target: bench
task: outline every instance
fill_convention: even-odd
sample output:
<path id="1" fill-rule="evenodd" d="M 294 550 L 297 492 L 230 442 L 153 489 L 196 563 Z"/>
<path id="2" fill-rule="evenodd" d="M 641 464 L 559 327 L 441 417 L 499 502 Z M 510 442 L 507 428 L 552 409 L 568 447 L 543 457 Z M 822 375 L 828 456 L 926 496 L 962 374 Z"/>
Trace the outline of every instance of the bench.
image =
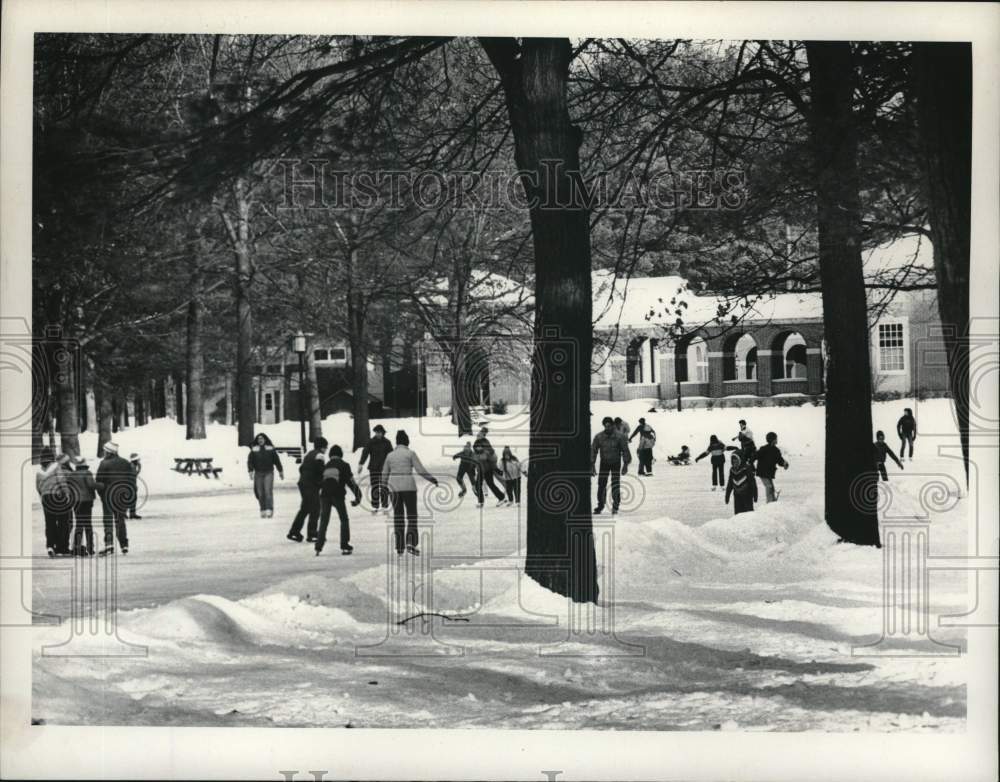
<path id="1" fill-rule="evenodd" d="M 300 446 L 293 446 L 289 447 L 281 446 L 275 446 L 274 450 L 280 454 L 283 454 L 293 458 L 298 465 L 302 462 L 302 450 Z"/>
<path id="2" fill-rule="evenodd" d="M 189 475 L 196 474 L 202 475 L 207 478 L 211 476 L 217 479 L 224 468 L 213 466 L 213 457 L 174 457 L 175 465 L 172 469 L 180 473 Z"/>

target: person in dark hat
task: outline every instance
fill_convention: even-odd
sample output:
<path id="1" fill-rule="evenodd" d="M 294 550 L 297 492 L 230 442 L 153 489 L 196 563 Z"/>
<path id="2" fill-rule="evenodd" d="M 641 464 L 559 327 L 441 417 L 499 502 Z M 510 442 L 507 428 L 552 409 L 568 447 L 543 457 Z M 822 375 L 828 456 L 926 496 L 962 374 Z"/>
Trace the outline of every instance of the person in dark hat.
<path id="1" fill-rule="evenodd" d="M 142 468 L 140 457 L 138 453 L 132 453 L 129 459 L 133 474 L 133 482 L 136 489 L 132 496 L 131 503 L 128 510 L 128 518 L 137 520 L 143 518 L 136 513 L 138 494 L 137 486 L 138 478 Z"/>
<path id="2" fill-rule="evenodd" d="M 286 537 L 294 542 L 302 542 L 303 538 L 301 533 L 303 525 L 308 517 L 307 536 L 309 542 L 316 541 L 320 511 L 320 491 L 323 480 L 324 458 L 328 444 L 326 438 L 318 437 L 313 444 L 313 448 L 303 457 L 299 470 L 300 476 L 298 484 L 301 500 L 300 506 Z"/>
<path id="3" fill-rule="evenodd" d="M 626 474 L 631 458 L 627 437 L 617 426 L 611 417 L 606 417 L 602 420 L 603 430 L 594 437 L 591 449 L 592 475 L 598 475 L 597 504 L 593 512 L 600 515 L 606 504 L 607 485 L 610 476 L 612 487 L 612 513 L 617 515 L 621 501 L 620 476 Z M 596 464 L 600 456 L 599 472 Z"/>
<path id="4" fill-rule="evenodd" d="M 329 457 L 322 472 L 321 511 L 319 526 L 315 544 L 315 553 L 319 557 L 325 545 L 327 531 L 332 509 L 336 509 L 340 523 L 340 532 L 339 541 L 342 555 L 350 555 L 354 550 L 350 542 L 350 532 L 349 517 L 345 503 L 347 487 L 351 489 L 354 495 L 351 507 L 355 507 L 361 503 L 362 494 L 354 479 L 350 466 L 343 458 L 343 451 L 339 445 L 334 445 L 330 448 Z"/>
<path id="5" fill-rule="evenodd" d="M 90 556 L 95 553 L 92 520 L 93 505 L 96 499 L 97 485 L 96 480 L 90 471 L 87 460 L 82 457 L 77 457 L 73 460 L 74 470 L 69 477 L 74 503 L 73 509 L 75 520 L 75 525 L 73 536 L 72 553 L 77 556 Z"/>
<path id="6" fill-rule="evenodd" d="M 363 448 L 358 467 L 359 471 L 364 467 L 367 461 L 369 474 L 372 510 L 373 514 L 383 511 L 386 515 L 389 511 L 389 492 L 382 478 L 382 473 L 386 458 L 393 451 L 393 446 L 385 435 L 385 429 L 381 424 L 377 424 L 372 430 L 372 435 L 367 444 Z"/>
<path id="7" fill-rule="evenodd" d="M 45 521 L 45 527 L 46 549 L 49 557 L 54 557 L 59 551 L 58 534 L 60 513 L 64 512 L 62 500 L 66 493 L 65 475 L 56 459 L 53 449 L 44 446 L 40 453 L 39 469 L 36 473 L 36 488 L 40 497 Z"/>

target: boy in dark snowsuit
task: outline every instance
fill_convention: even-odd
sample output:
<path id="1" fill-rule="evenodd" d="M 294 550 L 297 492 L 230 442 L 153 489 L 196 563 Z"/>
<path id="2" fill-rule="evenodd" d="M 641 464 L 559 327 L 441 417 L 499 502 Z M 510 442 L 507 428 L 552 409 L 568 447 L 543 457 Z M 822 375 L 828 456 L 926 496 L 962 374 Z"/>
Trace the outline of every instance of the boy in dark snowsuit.
<path id="1" fill-rule="evenodd" d="M 359 472 L 367 460 L 368 465 L 372 508 L 372 514 L 378 513 L 380 509 L 387 513 L 389 512 L 389 492 L 381 478 L 386 457 L 392 452 L 393 446 L 385 435 L 385 430 L 381 423 L 372 428 L 372 436 L 363 449 L 359 464 Z"/>
<path id="2" fill-rule="evenodd" d="M 362 494 L 354 479 L 350 466 L 343 459 L 343 451 L 338 445 L 333 445 L 329 453 L 330 457 L 324 468 L 321 495 L 321 513 L 318 533 L 315 543 L 315 552 L 318 557 L 325 545 L 326 535 L 332 508 L 336 509 L 340 522 L 340 547 L 343 555 L 350 555 L 354 548 L 350 544 L 350 534 L 349 519 L 345 503 L 346 495 L 346 488 L 350 487 L 355 497 L 351 504 L 353 508 L 361 503 Z"/>
<path id="3" fill-rule="evenodd" d="M 128 511 L 128 518 L 137 520 L 143 518 L 136 513 L 138 496 L 137 486 L 138 482 L 138 477 L 142 468 L 140 457 L 137 453 L 130 454 L 130 464 L 132 468 L 134 485 L 136 489 L 132 496 Z"/>
<path id="4" fill-rule="evenodd" d="M 627 438 L 616 425 L 612 417 L 605 417 L 602 422 L 604 429 L 595 436 L 591 448 L 592 475 L 598 475 L 597 504 L 593 514 L 600 514 L 605 507 L 608 481 L 610 476 L 612 487 L 612 513 L 617 514 L 621 502 L 620 476 L 626 474 L 628 465 L 632 460 Z M 600 459 L 600 469 L 598 474 L 597 465 L 598 456 Z"/>
<path id="5" fill-rule="evenodd" d="M 773 481 L 775 477 L 777 465 L 787 470 L 789 466 L 782 456 L 781 451 L 777 447 L 777 434 L 769 431 L 766 436 L 767 444 L 757 452 L 756 461 L 756 472 L 764 485 L 766 502 L 769 503 L 777 500 L 778 494 L 775 490 Z"/>
<path id="6" fill-rule="evenodd" d="M 131 500 L 131 494 L 135 491 L 133 470 L 129 462 L 118 455 L 118 445 L 109 441 L 104 447 L 106 455 L 99 464 L 96 475 L 96 481 L 103 508 L 104 546 L 100 552 L 101 556 L 114 553 L 114 537 L 117 537 L 122 554 L 127 554 L 129 545 L 126 524 L 126 513 Z"/>
<path id="7" fill-rule="evenodd" d="M 876 434 L 876 441 L 873 445 L 875 465 L 878 472 L 881 477 L 882 481 L 888 481 L 885 465 L 886 456 L 889 456 L 897 465 L 902 470 L 903 466 L 898 458 L 885 441 L 885 436 L 883 431 L 879 430 Z"/>
<path id="8" fill-rule="evenodd" d="M 458 471 L 456 476 L 456 480 L 460 485 L 459 497 L 464 496 L 467 492 L 464 479 L 467 475 L 476 493 L 480 505 L 484 499 L 480 496 L 481 488 L 477 488 L 476 474 L 478 467 L 478 460 L 473 450 L 471 442 L 467 442 L 464 447 L 463 450 L 452 456 L 453 460 L 460 460 Z"/>
<path id="9" fill-rule="evenodd" d="M 731 468 L 725 496 L 725 501 L 727 505 L 732 495 L 734 503 L 734 514 L 754 511 L 754 504 L 758 498 L 758 490 L 753 467 L 745 463 L 739 453 L 733 453 L 731 457 Z"/>
<path id="10" fill-rule="evenodd" d="M 74 459 L 75 469 L 68 478 L 74 502 L 74 508 L 75 526 L 73 535 L 72 552 L 75 556 L 89 556 L 94 554 L 94 538 L 92 526 L 92 512 L 98 486 L 93 475 L 89 470 L 87 461 L 81 457 Z"/>
<path id="11" fill-rule="evenodd" d="M 712 470 L 712 491 L 715 491 L 717 486 L 720 490 L 726 486 L 725 469 L 725 452 L 728 450 L 738 450 L 733 446 L 725 446 L 713 433 L 705 450 L 694 460 L 697 462 L 709 455 L 710 458 Z"/>
<path id="12" fill-rule="evenodd" d="M 308 518 L 307 539 L 310 542 L 316 541 L 320 511 L 320 491 L 323 478 L 324 458 L 328 443 L 325 438 L 319 437 L 314 442 L 313 448 L 303 458 L 299 468 L 300 477 L 297 485 L 301 496 L 301 504 L 286 537 L 294 542 L 302 542 L 303 538 L 301 533 L 303 525 Z"/>
<path id="13" fill-rule="evenodd" d="M 911 408 L 904 408 L 904 414 L 897 423 L 897 434 L 901 441 L 900 454 L 900 459 L 905 458 L 905 451 L 907 444 L 909 447 L 909 458 L 912 462 L 914 441 L 917 435 L 917 425 Z"/>

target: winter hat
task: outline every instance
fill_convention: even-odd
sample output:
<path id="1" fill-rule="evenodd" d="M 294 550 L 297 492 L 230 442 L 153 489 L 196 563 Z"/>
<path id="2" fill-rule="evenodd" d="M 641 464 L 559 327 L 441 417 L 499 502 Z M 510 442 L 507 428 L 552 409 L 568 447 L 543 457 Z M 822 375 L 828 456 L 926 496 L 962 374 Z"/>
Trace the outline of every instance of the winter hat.
<path id="1" fill-rule="evenodd" d="M 338 445 L 334 445 L 330 448 L 329 455 L 331 457 L 343 457 L 343 452 L 342 448 Z"/>
<path id="2" fill-rule="evenodd" d="M 377 424 L 372 430 L 374 432 L 385 434 L 386 430 L 385 429 L 381 424 Z"/>
<path id="3" fill-rule="evenodd" d="M 318 449 L 325 450 L 329 442 L 323 437 L 318 437 L 314 442 L 314 446 Z"/>
<path id="4" fill-rule="evenodd" d="M 734 452 L 731 455 L 731 463 L 734 462 L 737 467 L 741 466 L 743 462 L 742 457 L 738 453 Z"/>
<path id="5" fill-rule="evenodd" d="M 110 441 L 104 444 L 104 449 L 107 453 L 118 454 L 119 446 L 113 442 Z"/>
<path id="6" fill-rule="evenodd" d="M 140 457 L 138 453 L 132 453 L 130 456 L 130 461 L 139 461 Z"/>

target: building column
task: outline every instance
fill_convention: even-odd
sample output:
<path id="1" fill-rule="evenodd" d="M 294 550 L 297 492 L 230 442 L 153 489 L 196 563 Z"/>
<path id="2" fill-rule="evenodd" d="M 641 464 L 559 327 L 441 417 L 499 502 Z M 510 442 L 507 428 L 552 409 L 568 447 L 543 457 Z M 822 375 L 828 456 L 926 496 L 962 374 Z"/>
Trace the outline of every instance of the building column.
<path id="1" fill-rule="evenodd" d="M 626 357 L 621 355 L 614 355 L 609 360 L 611 364 L 610 396 L 612 401 L 620 401 L 625 399 L 625 389 L 627 377 L 626 364 Z"/>
<path id="2" fill-rule="evenodd" d="M 676 399 L 677 394 L 676 379 L 676 367 L 675 354 L 673 350 L 660 355 L 659 361 L 660 371 L 659 375 L 660 395 L 662 399 Z"/>
<path id="3" fill-rule="evenodd" d="M 809 394 L 819 394 L 824 392 L 822 381 L 821 352 L 821 348 L 807 348 L 807 389 Z"/>
<path id="4" fill-rule="evenodd" d="M 708 353 L 708 376 L 709 396 L 713 398 L 719 398 L 725 396 L 724 387 L 724 355 L 723 351 L 717 350 L 710 350 Z"/>
<path id="5" fill-rule="evenodd" d="M 772 351 L 758 348 L 757 353 L 757 370 L 758 396 L 770 396 L 774 393 L 772 385 Z"/>

